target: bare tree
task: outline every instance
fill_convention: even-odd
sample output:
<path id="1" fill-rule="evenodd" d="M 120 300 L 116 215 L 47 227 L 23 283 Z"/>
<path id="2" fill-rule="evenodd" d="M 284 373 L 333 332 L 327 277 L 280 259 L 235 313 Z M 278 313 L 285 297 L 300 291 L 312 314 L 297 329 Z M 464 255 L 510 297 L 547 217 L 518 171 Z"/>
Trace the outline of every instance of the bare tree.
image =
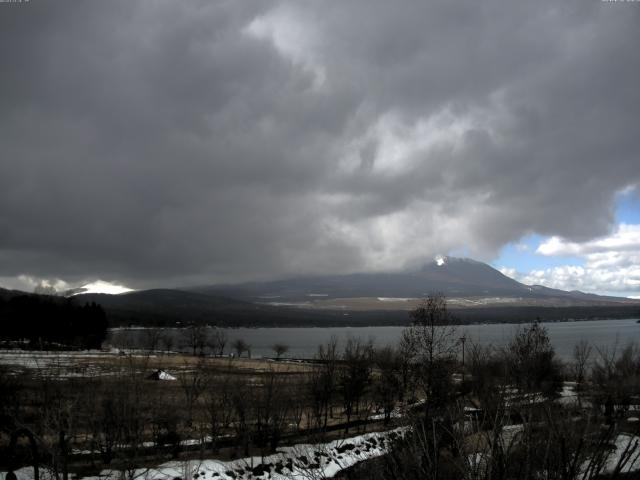
<path id="1" fill-rule="evenodd" d="M 283 378 L 271 370 L 261 377 L 264 383 L 262 387 L 256 391 L 253 406 L 255 425 L 255 431 L 254 435 L 257 445 L 261 450 L 262 457 L 265 454 L 264 448 L 268 446 L 270 453 L 274 453 L 280 441 L 285 427 L 291 401 L 286 392 Z"/>
<path id="2" fill-rule="evenodd" d="M 276 359 L 278 360 L 289 350 L 289 346 L 281 343 L 277 343 L 272 346 L 272 349 L 276 355 Z"/>
<path id="3" fill-rule="evenodd" d="M 411 356 L 410 361 L 416 373 L 416 378 L 425 396 L 426 411 L 428 414 L 432 406 L 441 405 L 447 402 L 447 397 L 451 387 L 451 367 L 454 362 L 458 344 L 458 338 L 452 318 L 448 312 L 445 297 L 439 294 L 427 296 L 410 314 L 413 323 L 403 331 L 402 341 L 404 352 Z"/>
<path id="4" fill-rule="evenodd" d="M 500 415 L 505 406 L 505 399 L 506 391 L 505 386 L 508 382 L 508 364 L 503 350 L 495 348 L 491 345 L 482 345 L 472 342 L 468 349 L 467 367 L 470 377 L 468 384 L 472 397 L 469 402 L 477 406 L 482 406 L 486 413 L 485 417 L 494 422 L 493 418 Z"/>
<path id="5" fill-rule="evenodd" d="M 316 364 L 311 372 L 308 384 L 311 402 L 311 409 L 316 427 L 326 428 L 330 411 L 332 398 L 336 390 L 336 375 L 338 362 L 337 343 L 337 338 L 333 336 L 326 345 L 320 345 L 315 356 Z"/>
<path id="6" fill-rule="evenodd" d="M 217 356 L 223 356 L 225 347 L 226 347 L 228 340 L 226 333 L 222 330 L 217 328 L 213 330 L 213 334 L 209 336 L 208 345 L 211 351 Z"/>
<path id="7" fill-rule="evenodd" d="M 242 446 L 244 455 L 248 457 L 252 434 L 251 423 L 252 425 L 251 408 L 253 404 L 253 400 L 254 390 L 247 383 L 246 379 L 237 379 L 233 384 L 231 388 L 231 402 L 233 409 L 233 417 L 232 424 L 235 432 L 236 440 L 236 449 Z M 236 450 L 235 455 L 238 455 Z"/>
<path id="8" fill-rule="evenodd" d="M 101 384 L 101 389 L 93 393 L 100 400 L 89 420 L 91 427 L 91 450 L 100 452 L 103 462 L 109 465 L 114 459 L 126 470 L 134 470 L 139 464 L 142 453 L 146 427 L 153 422 L 150 416 L 152 411 L 146 401 L 149 397 L 142 373 L 146 371 L 148 366 L 148 357 L 142 359 L 127 357 L 125 366 L 118 374 Z"/>
<path id="9" fill-rule="evenodd" d="M 36 376 L 39 410 L 39 415 L 36 419 L 33 432 L 29 429 L 28 435 L 36 435 L 38 440 L 40 452 L 39 457 L 47 459 L 48 466 L 55 477 L 67 480 L 69 476 L 68 465 L 68 459 L 70 452 L 70 441 L 79 430 L 79 425 L 80 418 L 79 409 L 82 404 L 90 399 L 84 395 L 85 391 L 81 386 L 83 381 L 73 378 L 63 383 L 53 376 L 44 367 Z"/>
<path id="10" fill-rule="evenodd" d="M 248 352 L 250 347 L 249 346 L 243 339 L 237 339 L 232 343 L 232 347 L 235 351 L 237 355 L 237 357 L 241 357 L 244 352 L 246 351 Z"/>
<path id="11" fill-rule="evenodd" d="M 165 351 L 170 352 L 174 349 L 173 348 L 175 340 L 174 335 L 172 330 L 165 330 L 160 337 L 160 342 L 161 342 L 163 346 Z"/>
<path id="12" fill-rule="evenodd" d="M 206 382 L 206 387 L 204 395 L 204 401 L 208 431 L 211 441 L 211 448 L 213 453 L 217 453 L 218 447 L 218 438 L 222 436 L 224 430 L 230 426 L 233 406 L 232 399 L 232 381 L 230 375 L 226 374 L 220 375 L 210 372 L 207 377 Z"/>
<path id="13" fill-rule="evenodd" d="M 299 433 L 301 428 L 301 424 L 305 413 L 309 414 L 310 411 L 307 399 L 308 386 L 304 383 L 308 380 L 305 378 L 299 379 L 295 382 L 289 382 L 287 385 L 287 394 L 291 404 L 290 407 L 290 419 L 292 423 L 292 426 L 295 426 L 295 431 Z"/>
<path id="14" fill-rule="evenodd" d="M 574 346 L 573 355 L 573 370 L 574 376 L 579 388 L 585 380 L 588 364 L 592 351 L 591 345 L 585 340 L 582 340 Z"/>
<path id="15" fill-rule="evenodd" d="M 185 401 L 185 411 L 187 427 L 191 428 L 193 423 L 194 412 L 197 402 L 205 390 L 206 384 L 206 375 L 204 359 L 201 359 L 188 371 L 185 364 L 185 372 L 178 377 Z"/>
<path id="16" fill-rule="evenodd" d="M 546 330 L 539 322 L 534 323 L 518 332 L 507 347 L 507 360 L 512 381 L 523 393 L 528 394 L 539 392 L 548 397 L 554 396 L 561 385 L 561 368 L 555 358 L 555 353 Z"/>
<path id="17" fill-rule="evenodd" d="M 192 355 L 196 356 L 197 354 L 202 355 L 204 354 L 204 350 L 207 344 L 207 330 L 205 326 L 199 325 L 191 325 L 183 331 L 183 341 L 185 346 L 191 349 Z"/>
<path id="18" fill-rule="evenodd" d="M 406 335 L 403 331 L 398 348 L 398 359 L 400 372 L 400 380 L 401 384 L 400 395 L 401 402 L 410 401 L 408 402 L 415 401 L 416 390 L 415 371 L 414 366 L 416 355 L 415 346 L 411 335 Z"/>
<path id="19" fill-rule="evenodd" d="M 612 348 L 602 347 L 596 349 L 597 354 L 593 364 L 591 376 L 595 388 L 593 399 L 605 409 L 605 414 L 609 422 L 614 422 L 614 416 L 619 416 L 628 410 L 631 402 L 635 400 L 640 392 L 640 349 L 636 344 L 631 343 L 619 350 L 617 342 Z"/>
<path id="20" fill-rule="evenodd" d="M 25 381 L 17 376 L 10 374 L 10 369 L 3 365 L 0 365 L 0 427 L 4 427 L 5 431 L 13 429 L 16 425 L 17 420 L 20 416 L 21 410 L 22 397 L 24 386 L 21 381 Z"/>
<path id="21" fill-rule="evenodd" d="M 374 397 L 378 407 L 383 410 L 384 419 L 384 423 L 388 424 L 391 418 L 391 415 L 396 405 L 396 401 L 402 398 L 401 365 L 400 359 L 398 353 L 391 347 L 385 347 L 375 352 L 374 357 L 374 361 L 377 368 L 377 375 L 374 385 Z"/>
<path id="22" fill-rule="evenodd" d="M 372 345 L 370 343 L 366 344 L 359 340 L 350 338 L 346 342 L 341 363 L 338 370 L 338 380 L 342 396 L 344 411 L 346 419 L 345 433 L 348 433 L 353 414 L 358 414 L 360 402 L 369 383 L 371 372 Z"/>
<path id="23" fill-rule="evenodd" d="M 151 420 L 149 425 L 153 442 L 160 451 L 166 450 L 173 458 L 177 458 L 181 450 L 180 440 L 181 442 L 180 427 L 184 417 L 183 410 L 174 408 L 175 397 L 168 395 L 158 395 L 149 406 L 149 411 Z"/>
<path id="24" fill-rule="evenodd" d="M 161 337 L 161 333 L 160 329 L 154 328 L 149 328 L 144 331 L 144 340 L 143 340 L 146 351 L 147 350 L 150 352 L 155 352 L 157 349 L 160 342 Z"/>

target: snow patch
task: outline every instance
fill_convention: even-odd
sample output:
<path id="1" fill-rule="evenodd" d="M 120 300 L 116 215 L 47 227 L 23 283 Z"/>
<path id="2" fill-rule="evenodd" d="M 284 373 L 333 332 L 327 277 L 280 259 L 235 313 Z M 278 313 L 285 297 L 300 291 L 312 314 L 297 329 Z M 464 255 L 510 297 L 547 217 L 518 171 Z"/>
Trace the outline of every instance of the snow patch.
<path id="1" fill-rule="evenodd" d="M 176 377 L 163 370 L 158 370 L 152 374 L 149 378 L 152 379 L 162 381 L 176 381 L 177 379 Z"/>
<path id="2" fill-rule="evenodd" d="M 621 469 L 619 473 L 627 473 L 640 471 L 640 437 L 634 435 L 624 434 L 619 434 L 616 438 L 612 450 L 609 454 L 603 467 L 602 473 L 612 473 L 625 456 L 626 457 L 624 465 Z M 582 465 L 582 470 L 586 471 L 589 465 L 589 461 Z"/>
<path id="3" fill-rule="evenodd" d="M 73 290 L 72 296 L 83 294 L 107 294 L 116 295 L 134 291 L 134 290 L 125 286 L 100 280 L 86 284 Z"/>

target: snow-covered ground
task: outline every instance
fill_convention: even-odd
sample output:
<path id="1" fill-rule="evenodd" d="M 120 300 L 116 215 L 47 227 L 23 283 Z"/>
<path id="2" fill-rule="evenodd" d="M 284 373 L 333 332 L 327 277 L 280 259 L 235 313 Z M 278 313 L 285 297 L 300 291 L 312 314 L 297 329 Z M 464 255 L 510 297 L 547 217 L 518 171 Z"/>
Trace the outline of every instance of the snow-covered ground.
<path id="1" fill-rule="evenodd" d="M 401 418 L 405 416 L 410 410 L 424 404 L 426 400 L 422 399 L 409 404 L 404 405 L 400 406 L 396 406 L 390 413 L 390 418 Z M 369 417 L 370 420 L 384 420 L 385 416 L 384 412 L 378 411 Z"/>
<path id="2" fill-rule="evenodd" d="M 620 462 L 623 455 L 627 456 L 624 466 L 620 471 L 621 473 L 640 472 L 640 437 L 634 435 L 624 434 L 619 434 L 616 438 L 613 447 L 604 465 L 602 473 L 612 473 L 617 467 Z M 587 461 L 582 467 L 583 471 L 587 469 L 589 465 Z M 626 454 L 627 448 L 631 455 Z"/>
<path id="3" fill-rule="evenodd" d="M 506 406 L 523 406 L 541 403 L 547 400 L 545 396 L 540 392 L 523 393 L 513 386 L 507 386 L 504 390 L 505 402 Z M 555 400 L 565 406 L 573 406 L 578 405 L 579 401 L 576 389 L 577 385 L 576 382 L 565 381 L 559 393 L 559 397 Z M 591 406 L 590 402 L 583 400 L 582 403 L 583 406 Z"/>
<path id="4" fill-rule="evenodd" d="M 578 404 L 578 395 L 576 389 L 577 384 L 574 382 L 570 382 L 564 381 L 562 389 L 560 392 L 560 397 L 558 398 L 558 402 L 566 406 L 572 406 Z"/>
<path id="5" fill-rule="evenodd" d="M 156 354 L 149 354 L 141 351 L 113 349 L 109 351 L 97 350 L 73 351 L 33 351 L 11 350 L 0 350 L 0 366 L 4 366 L 8 374 L 19 374 L 29 371 L 36 372 L 40 375 L 58 378 L 108 376 L 119 373 L 110 362 L 122 355 L 127 355 L 128 358 L 155 358 Z"/>
<path id="6" fill-rule="evenodd" d="M 627 456 L 626 457 L 625 463 L 620 473 L 640 472 L 640 437 L 624 433 L 617 436 L 605 462 L 601 473 L 612 473 L 617 467 L 623 455 Z M 520 424 L 506 425 L 502 428 L 501 439 L 503 443 L 503 448 L 508 449 L 517 441 L 519 436 L 524 429 L 524 425 Z M 474 462 L 483 457 L 483 453 L 477 453 L 472 459 Z M 585 473 L 589 466 L 589 462 L 585 462 L 582 466 L 582 471 Z"/>
<path id="7" fill-rule="evenodd" d="M 9 373 L 18 374 L 30 370 L 53 376 L 69 377 L 94 376 L 100 373 L 97 366 L 108 358 L 113 357 L 115 353 L 96 351 L 66 352 L 45 351 L 0 350 L 0 364 L 6 368 Z"/>
<path id="8" fill-rule="evenodd" d="M 624 473 L 640 471 L 640 437 L 626 434 L 621 434 L 616 438 L 615 445 L 615 449 L 609 457 L 605 467 L 605 472 L 612 472 L 614 468 L 619 464 L 620 457 L 627 448 L 631 449 L 635 447 L 635 451 L 629 458 L 629 460 L 625 466 L 620 470 Z"/>
<path id="9" fill-rule="evenodd" d="M 294 480 L 330 478 L 342 470 L 365 460 L 377 457 L 387 453 L 393 440 L 402 437 L 407 431 L 406 426 L 385 432 L 375 432 L 322 444 L 299 444 L 294 446 L 280 448 L 277 454 L 264 457 L 254 457 L 225 462 L 216 460 L 188 461 L 174 461 L 165 463 L 153 468 L 139 468 L 132 472 L 126 472 L 126 478 L 141 480 L 171 480 L 178 478 L 185 480 L 216 480 L 283 479 Z M 125 477 L 124 472 L 112 470 L 104 470 L 96 477 L 82 477 L 83 480 L 118 480 Z M 25 467 L 15 472 L 19 480 L 33 480 L 33 468 Z M 50 480 L 51 476 L 47 470 L 41 470 L 40 479 Z M 0 472 L 0 480 L 5 480 L 5 472 Z"/>

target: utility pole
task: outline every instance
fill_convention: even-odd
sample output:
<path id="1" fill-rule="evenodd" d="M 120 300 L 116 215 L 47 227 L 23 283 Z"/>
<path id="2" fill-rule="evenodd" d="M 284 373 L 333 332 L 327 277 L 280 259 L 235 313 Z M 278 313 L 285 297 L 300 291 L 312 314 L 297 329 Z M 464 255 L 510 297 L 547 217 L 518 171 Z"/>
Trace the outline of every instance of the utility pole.
<path id="1" fill-rule="evenodd" d="M 465 348 L 466 336 L 464 335 L 460 338 L 460 342 L 462 345 L 462 365 L 464 371 L 465 361 Z"/>

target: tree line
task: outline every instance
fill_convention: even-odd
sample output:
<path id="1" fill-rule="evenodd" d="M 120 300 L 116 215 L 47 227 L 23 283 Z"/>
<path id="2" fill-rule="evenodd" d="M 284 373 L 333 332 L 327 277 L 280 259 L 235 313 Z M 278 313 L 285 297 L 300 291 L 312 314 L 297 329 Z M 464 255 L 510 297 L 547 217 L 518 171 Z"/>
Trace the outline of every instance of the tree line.
<path id="1" fill-rule="evenodd" d="M 406 423 L 411 427 L 409 434 L 398 440 L 389 454 L 370 462 L 365 462 L 339 476 L 350 479 L 505 480 L 559 480 L 634 479 L 640 477 L 640 421 L 635 413 L 640 407 L 640 348 L 634 344 L 597 347 L 582 341 L 576 344 L 571 361 L 563 362 L 557 358 L 544 325 L 536 322 L 520 329 L 504 347 L 469 344 L 465 362 L 461 364 L 459 350 L 467 341 L 457 335 L 442 298 L 430 298 L 412 313 L 414 322 L 405 332 L 401 346 L 401 357 L 410 361 L 413 378 L 410 389 L 423 401 L 420 410 L 413 410 Z"/>
<path id="2" fill-rule="evenodd" d="M 37 295 L 19 295 L 5 300 L 0 297 L 0 341 L 8 346 L 30 349 L 66 349 L 71 348 L 94 349 L 100 348 L 107 335 L 108 324 L 104 310 L 94 302 L 79 306 L 70 299 L 60 297 Z"/>

